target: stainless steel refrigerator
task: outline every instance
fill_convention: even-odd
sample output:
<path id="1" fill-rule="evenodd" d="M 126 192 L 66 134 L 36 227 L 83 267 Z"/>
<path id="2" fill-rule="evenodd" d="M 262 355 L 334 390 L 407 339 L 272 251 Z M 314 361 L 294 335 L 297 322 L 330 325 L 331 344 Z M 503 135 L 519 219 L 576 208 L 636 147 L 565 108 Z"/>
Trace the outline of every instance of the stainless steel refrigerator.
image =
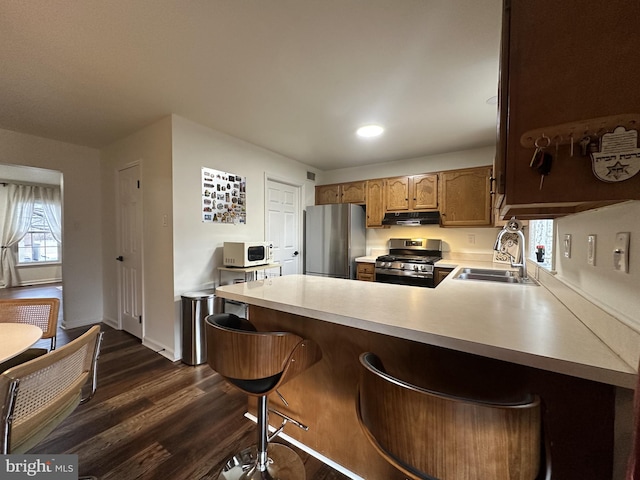
<path id="1" fill-rule="evenodd" d="M 310 206 L 306 208 L 305 227 L 305 274 L 312 275 L 355 279 L 356 275 L 355 258 L 365 255 L 365 214 L 363 206 L 350 204 L 333 204 L 327 205 Z"/>

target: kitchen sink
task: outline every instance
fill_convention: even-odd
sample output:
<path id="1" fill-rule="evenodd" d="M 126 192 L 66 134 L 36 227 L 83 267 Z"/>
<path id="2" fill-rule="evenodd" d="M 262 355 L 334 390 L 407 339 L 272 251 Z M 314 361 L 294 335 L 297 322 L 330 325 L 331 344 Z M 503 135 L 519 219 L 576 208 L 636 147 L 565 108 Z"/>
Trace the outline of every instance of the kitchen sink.
<path id="1" fill-rule="evenodd" d="M 496 276 L 507 277 L 513 277 L 518 275 L 518 272 L 510 270 L 497 270 L 493 269 L 471 268 L 463 268 L 460 272 L 461 274 L 482 275 Z"/>
<path id="2" fill-rule="evenodd" d="M 530 278 L 524 279 L 516 271 L 504 270 L 498 270 L 474 268 L 462 268 L 453 279 L 468 280 L 474 280 L 512 284 L 531 285 L 538 285 L 536 281 Z"/>

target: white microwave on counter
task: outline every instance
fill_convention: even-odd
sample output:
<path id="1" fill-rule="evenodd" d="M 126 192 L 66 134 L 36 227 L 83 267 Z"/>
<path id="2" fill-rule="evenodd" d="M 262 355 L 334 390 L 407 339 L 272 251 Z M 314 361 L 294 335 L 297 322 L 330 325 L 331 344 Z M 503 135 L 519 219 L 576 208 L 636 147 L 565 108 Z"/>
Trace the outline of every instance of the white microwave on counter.
<path id="1" fill-rule="evenodd" d="M 224 266 L 233 267 L 249 267 L 263 265 L 270 263 L 273 261 L 272 242 L 224 242 L 223 249 L 223 262 Z"/>

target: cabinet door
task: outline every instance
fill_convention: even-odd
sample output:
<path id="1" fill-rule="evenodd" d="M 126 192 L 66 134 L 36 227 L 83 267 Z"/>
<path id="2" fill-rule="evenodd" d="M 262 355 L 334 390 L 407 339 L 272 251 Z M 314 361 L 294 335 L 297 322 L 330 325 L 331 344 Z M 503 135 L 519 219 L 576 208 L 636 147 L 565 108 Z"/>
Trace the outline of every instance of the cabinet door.
<path id="1" fill-rule="evenodd" d="M 331 185 L 324 185 L 316 186 L 315 193 L 315 201 L 316 205 L 331 204 L 335 204 L 340 203 L 340 184 L 335 184 Z"/>
<path id="2" fill-rule="evenodd" d="M 382 221 L 384 217 L 384 180 L 380 179 L 376 180 L 367 180 L 366 207 L 366 228 L 383 228 Z"/>
<path id="3" fill-rule="evenodd" d="M 341 184 L 341 203 L 365 204 L 366 194 L 366 181 L 359 181 L 357 182 L 353 182 Z"/>
<path id="4" fill-rule="evenodd" d="M 451 268 L 435 267 L 434 270 L 434 285 L 436 286 L 443 280 L 444 280 L 453 269 Z"/>
<path id="5" fill-rule="evenodd" d="M 640 102 L 640 62 L 636 61 L 640 40 L 640 1 L 611 0 L 585 3 L 581 0 L 507 0 L 505 4 L 503 28 L 500 89 L 500 142 L 496 159 L 497 188 L 502 216 L 506 218 L 515 213 L 520 218 L 548 218 L 577 211 L 595 203 L 640 198 L 640 174 L 621 182 L 608 183 L 598 180 L 592 171 L 592 162 L 588 155 L 582 155 L 578 143 L 584 135 L 583 129 L 571 131 L 571 127 L 555 132 L 552 127 L 603 117 L 638 113 Z M 540 175 L 529 165 L 535 149 L 522 145 L 528 131 L 546 128 L 552 142 L 547 152 L 553 156 L 552 169 L 540 189 Z M 589 126 L 589 135 L 597 139 L 600 124 Z M 557 154 L 555 147 L 558 135 L 562 137 Z M 571 157 L 571 137 L 574 141 L 574 156 Z"/>
<path id="6" fill-rule="evenodd" d="M 357 265 L 357 279 L 363 281 L 375 281 L 375 265 L 371 263 L 358 262 Z"/>
<path id="7" fill-rule="evenodd" d="M 441 226 L 490 226 L 492 222 L 491 193 L 490 189 L 491 167 L 482 167 L 478 168 L 457 170 L 442 172 L 440 179 L 441 201 Z"/>
<path id="8" fill-rule="evenodd" d="M 409 185 L 410 177 L 405 176 L 403 177 L 388 178 L 385 182 L 385 197 L 386 211 L 405 211 L 409 209 Z"/>
<path id="9" fill-rule="evenodd" d="M 410 186 L 411 193 L 410 200 L 410 207 L 414 210 L 422 210 L 437 209 L 438 205 L 438 178 L 437 174 L 430 174 L 428 175 L 416 175 L 411 177 Z"/>

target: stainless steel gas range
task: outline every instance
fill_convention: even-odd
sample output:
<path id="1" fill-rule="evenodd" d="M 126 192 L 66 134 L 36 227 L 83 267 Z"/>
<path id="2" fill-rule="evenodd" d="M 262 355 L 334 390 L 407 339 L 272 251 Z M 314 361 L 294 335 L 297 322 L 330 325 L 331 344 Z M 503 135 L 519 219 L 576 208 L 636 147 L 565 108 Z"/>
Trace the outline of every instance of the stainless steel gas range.
<path id="1" fill-rule="evenodd" d="M 375 267 L 375 278 L 377 282 L 427 287 L 432 289 L 435 285 L 434 278 L 434 263 L 442 258 L 442 241 L 438 239 L 421 239 L 391 238 L 389 242 L 389 254 L 377 257 Z"/>

